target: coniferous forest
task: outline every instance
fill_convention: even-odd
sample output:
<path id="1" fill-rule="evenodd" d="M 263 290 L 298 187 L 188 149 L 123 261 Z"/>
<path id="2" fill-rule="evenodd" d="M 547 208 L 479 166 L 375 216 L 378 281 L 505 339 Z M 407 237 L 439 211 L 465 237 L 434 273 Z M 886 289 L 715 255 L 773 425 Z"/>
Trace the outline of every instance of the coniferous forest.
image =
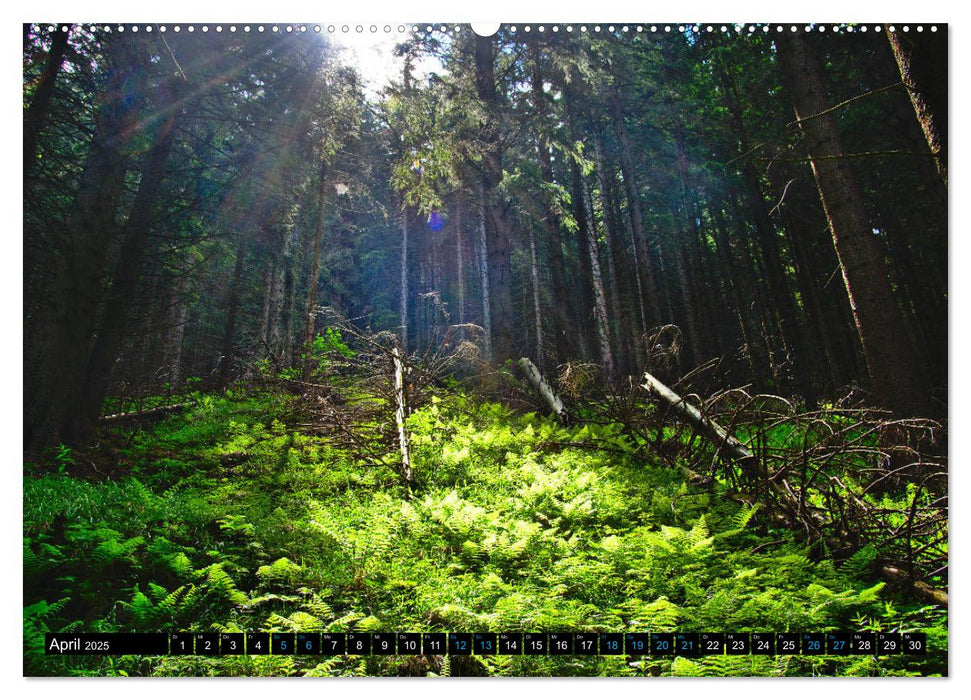
<path id="1" fill-rule="evenodd" d="M 313 25 L 28 25 L 23 25 L 23 411 L 24 674 L 28 675 L 281 676 L 809 676 L 948 675 L 947 26 L 504 25 L 490 37 L 462 25 L 363 26 L 386 47 L 381 78 L 348 50 L 337 32 Z M 322 633 L 671 633 L 926 634 L 926 653 L 818 653 L 807 640 L 796 654 L 637 653 L 559 654 L 205 654 L 197 637 L 195 655 L 46 655 L 47 632 Z"/>

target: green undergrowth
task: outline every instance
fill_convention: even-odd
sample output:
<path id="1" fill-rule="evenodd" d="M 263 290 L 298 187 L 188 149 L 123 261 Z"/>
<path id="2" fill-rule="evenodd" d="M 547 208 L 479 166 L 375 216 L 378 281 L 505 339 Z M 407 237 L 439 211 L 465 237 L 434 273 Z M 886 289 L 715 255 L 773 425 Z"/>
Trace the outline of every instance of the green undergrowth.
<path id="1" fill-rule="evenodd" d="M 301 430 L 293 396 L 251 393 L 196 397 L 193 407 L 119 441 L 119 465 L 110 479 L 73 476 L 69 468 L 24 475 L 24 672 L 33 675 L 499 675 L 687 675 L 691 676 L 918 675 L 946 673 L 946 612 L 893 597 L 871 573 L 875 553 L 866 549 L 845 563 L 812 557 L 797 533 L 774 529 L 758 511 L 688 485 L 680 471 L 635 451 L 617 426 L 561 427 L 550 419 L 459 396 L 437 398 L 409 418 L 417 484 L 410 492 L 399 483 L 394 451 L 377 466 Z M 925 657 L 737 657 L 664 659 L 645 657 L 47 657 L 42 650 L 44 631 L 801 631 L 864 630 L 927 631 L 930 653 Z"/>

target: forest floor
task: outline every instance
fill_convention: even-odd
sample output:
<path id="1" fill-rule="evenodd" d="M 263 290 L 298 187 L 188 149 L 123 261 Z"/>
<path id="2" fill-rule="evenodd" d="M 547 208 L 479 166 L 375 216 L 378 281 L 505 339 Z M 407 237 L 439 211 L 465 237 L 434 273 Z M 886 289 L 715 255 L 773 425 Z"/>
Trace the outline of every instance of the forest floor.
<path id="1" fill-rule="evenodd" d="M 393 451 L 369 458 L 307 425 L 299 396 L 239 386 L 224 395 L 196 394 L 190 408 L 135 430 L 121 426 L 105 431 L 101 453 L 59 452 L 50 465 L 27 464 L 24 480 L 24 672 L 29 675 L 279 676 L 422 675 L 567 676 L 686 676 L 929 675 L 947 673 L 947 611 L 893 595 L 872 573 L 871 558 L 864 554 L 839 563 L 812 555 L 798 533 L 773 527 L 759 512 L 687 482 L 682 470 L 635 447 L 615 424 L 563 427 L 554 421 L 454 392 L 434 397 L 409 418 L 416 483 L 411 492 L 401 484 Z M 883 630 L 927 632 L 928 656 L 729 656 L 686 658 L 619 656 L 431 656 L 47 657 L 42 650 L 44 631 L 87 631 L 677 631 L 800 632 Z"/>

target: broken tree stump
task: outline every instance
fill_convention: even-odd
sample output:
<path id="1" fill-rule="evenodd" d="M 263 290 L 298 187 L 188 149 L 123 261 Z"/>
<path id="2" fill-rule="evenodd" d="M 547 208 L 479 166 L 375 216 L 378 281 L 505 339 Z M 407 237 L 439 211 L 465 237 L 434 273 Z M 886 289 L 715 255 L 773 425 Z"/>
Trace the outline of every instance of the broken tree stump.
<path id="1" fill-rule="evenodd" d="M 405 424 L 407 413 L 407 401 L 404 376 L 405 372 L 405 367 L 399 347 L 393 347 L 392 354 L 394 370 L 395 417 L 399 441 L 399 447 L 401 454 L 401 477 L 408 486 L 413 485 L 413 472 L 411 464 L 409 440 Z"/>

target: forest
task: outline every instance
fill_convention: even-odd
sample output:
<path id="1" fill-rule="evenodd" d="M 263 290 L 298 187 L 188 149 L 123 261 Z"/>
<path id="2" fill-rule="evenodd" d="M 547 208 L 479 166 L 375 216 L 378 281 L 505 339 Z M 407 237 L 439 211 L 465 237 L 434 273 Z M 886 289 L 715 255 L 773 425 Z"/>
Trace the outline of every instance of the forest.
<path id="1" fill-rule="evenodd" d="M 23 468 L 24 674 L 34 676 L 927 676 L 948 674 L 948 41 L 946 25 L 503 25 L 490 37 L 462 25 L 358 26 L 383 46 L 384 78 L 369 73 L 332 28 L 312 25 L 23 25 Z M 632 655 L 49 656 L 43 651 L 46 632 L 181 632 L 925 632 L 926 654 Z"/>

